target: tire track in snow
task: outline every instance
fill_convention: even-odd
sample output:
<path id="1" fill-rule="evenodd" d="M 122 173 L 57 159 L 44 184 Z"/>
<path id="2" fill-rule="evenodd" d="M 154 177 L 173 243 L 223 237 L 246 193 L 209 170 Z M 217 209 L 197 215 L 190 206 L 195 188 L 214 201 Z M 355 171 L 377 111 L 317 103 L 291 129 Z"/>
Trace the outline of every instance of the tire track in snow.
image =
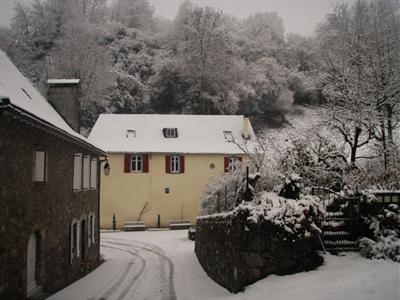
<path id="1" fill-rule="evenodd" d="M 174 266 L 172 260 L 163 253 L 164 251 L 159 247 L 149 243 L 133 240 L 120 239 L 107 237 L 102 240 L 118 245 L 132 247 L 141 249 L 152 253 L 158 256 L 163 261 L 167 263 L 168 270 L 168 274 L 163 274 L 163 266 L 161 266 L 161 275 L 164 275 L 166 278 L 162 283 L 165 287 L 162 292 L 162 299 L 169 300 L 177 300 L 174 283 Z M 135 245 L 135 243 L 143 245 L 144 246 Z"/>
<path id="2" fill-rule="evenodd" d="M 122 248 L 120 247 L 116 247 L 111 244 L 106 244 L 102 243 L 100 247 L 119 250 L 130 254 L 132 258 L 137 256 L 141 262 L 141 267 L 138 273 L 128 282 L 127 287 L 119 291 L 119 294 L 116 300 L 123 300 L 127 293 L 128 293 L 135 282 L 142 274 L 144 270 L 146 265 L 146 261 L 140 254 L 129 249 Z M 117 281 L 109 288 L 98 297 L 98 299 L 103 300 L 107 299 L 115 293 L 118 292 L 119 288 L 122 284 L 127 278 L 131 272 L 135 262 L 131 259 L 121 275 L 119 277 Z"/>

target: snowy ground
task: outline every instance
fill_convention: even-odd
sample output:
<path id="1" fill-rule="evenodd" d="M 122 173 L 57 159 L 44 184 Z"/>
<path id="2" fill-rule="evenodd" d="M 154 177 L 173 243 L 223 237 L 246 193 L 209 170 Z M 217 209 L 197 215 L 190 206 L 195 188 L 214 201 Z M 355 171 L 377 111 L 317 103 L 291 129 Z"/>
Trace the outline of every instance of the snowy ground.
<path id="1" fill-rule="evenodd" d="M 400 293 L 399 288 L 400 264 L 386 261 L 367 260 L 356 254 L 341 257 L 326 255 L 324 265 L 314 271 L 284 276 L 271 276 L 258 282 L 247 288 L 245 292 L 234 295 L 213 282 L 204 272 L 198 262 L 194 252 L 194 242 L 187 240 L 187 230 L 180 231 L 157 231 L 135 232 L 102 233 L 101 242 L 101 253 L 106 261 L 95 271 L 49 298 L 49 300 L 96 300 L 105 299 L 109 300 L 138 299 L 180 299 L 184 300 L 195 299 L 272 299 L 328 299 L 393 300 L 400 299 Z"/>

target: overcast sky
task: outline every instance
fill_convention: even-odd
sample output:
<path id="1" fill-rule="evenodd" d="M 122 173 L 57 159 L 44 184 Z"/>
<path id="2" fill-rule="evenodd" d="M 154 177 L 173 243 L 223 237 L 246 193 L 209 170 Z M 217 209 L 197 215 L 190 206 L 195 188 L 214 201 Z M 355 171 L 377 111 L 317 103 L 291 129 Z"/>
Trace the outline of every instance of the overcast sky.
<path id="1" fill-rule="evenodd" d="M 256 12 L 273 11 L 277 12 L 283 19 L 285 25 L 286 33 L 294 32 L 309 36 L 313 34 L 316 25 L 323 20 L 326 14 L 331 11 L 334 4 L 338 0 L 190 0 L 202 6 L 210 6 L 218 8 L 225 12 L 240 18 L 246 17 Z M 155 9 L 155 14 L 169 19 L 173 19 L 182 0 L 149 0 Z M 9 25 L 11 19 L 14 13 L 13 8 L 15 2 L 28 3 L 33 0 L 0 0 L 0 25 Z"/>

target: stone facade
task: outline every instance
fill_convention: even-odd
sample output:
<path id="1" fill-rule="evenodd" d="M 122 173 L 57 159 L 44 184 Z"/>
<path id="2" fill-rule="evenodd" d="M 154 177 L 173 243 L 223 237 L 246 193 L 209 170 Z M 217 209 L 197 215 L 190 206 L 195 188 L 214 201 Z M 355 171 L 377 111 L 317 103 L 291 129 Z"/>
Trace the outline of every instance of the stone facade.
<path id="1" fill-rule="evenodd" d="M 313 249 L 313 239 L 305 239 L 292 242 L 279 239 L 277 233 L 277 228 L 268 223 L 256 224 L 247 222 L 248 213 L 241 210 L 238 214 L 203 217 L 197 220 L 195 252 L 200 263 L 207 274 L 216 282 L 230 291 L 235 293 L 244 290 L 245 287 L 270 274 L 282 275 L 311 270 L 322 264 L 323 260 Z"/>
<path id="2" fill-rule="evenodd" d="M 55 134 L 32 122 L 20 118 L 5 110 L 0 110 L 0 255 L 0 299 L 26 299 L 27 281 L 27 247 L 30 234 L 35 233 L 38 240 L 36 278 L 37 284 L 42 287 L 43 292 L 47 294 L 57 291 L 79 278 L 99 264 L 99 237 L 98 226 L 99 196 L 98 189 L 76 192 L 72 192 L 73 164 L 73 153 L 83 153 L 95 157 L 99 155 L 75 143 L 70 142 L 60 134 Z M 74 221 L 81 221 L 87 218 L 90 214 L 94 214 L 95 218 L 94 244 L 87 248 L 83 256 L 70 260 L 70 224 Z M 34 183 L 32 179 L 34 150 L 46 151 L 48 158 L 48 181 L 42 184 Z"/>

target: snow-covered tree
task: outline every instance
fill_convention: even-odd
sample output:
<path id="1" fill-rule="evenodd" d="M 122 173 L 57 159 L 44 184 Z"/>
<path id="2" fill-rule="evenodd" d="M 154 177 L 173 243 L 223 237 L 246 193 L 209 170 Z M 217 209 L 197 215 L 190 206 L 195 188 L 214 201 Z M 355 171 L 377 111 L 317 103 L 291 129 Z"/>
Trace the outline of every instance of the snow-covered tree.
<path id="1" fill-rule="evenodd" d="M 93 119 L 96 115 L 92 116 L 88 108 L 95 108 L 90 103 L 95 101 L 99 105 L 105 105 L 107 99 L 106 95 L 106 91 L 113 79 L 111 75 L 110 64 L 111 58 L 107 48 L 100 44 L 102 35 L 101 31 L 83 21 L 80 23 L 70 24 L 64 30 L 64 34 L 57 42 L 57 44 L 51 54 L 50 76 L 56 78 L 77 78 L 81 80 L 80 85 L 80 101 L 83 119 L 82 124 L 87 127 L 94 126 Z"/>
<path id="2" fill-rule="evenodd" d="M 153 15 L 154 13 L 154 9 L 147 0 L 118 0 L 113 3 L 111 8 L 112 12 L 111 20 L 115 22 L 120 22 L 125 26 L 129 28 L 134 28 L 144 30 L 149 30 L 153 29 L 154 25 Z"/>
<path id="3" fill-rule="evenodd" d="M 373 108 L 370 100 L 370 96 L 366 91 L 365 75 L 368 67 L 364 64 L 363 59 L 366 49 L 365 41 L 367 20 L 367 8 L 364 3 L 358 2 L 350 9 L 347 4 L 340 4 L 336 6 L 334 12 L 328 15 L 326 22 L 320 25 L 318 29 L 318 35 L 320 46 L 320 55 L 323 66 L 323 72 L 320 77 L 325 86 L 325 93 L 330 114 L 330 118 L 326 123 L 339 133 L 350 149 L 350 161 L 353 166 L 359 158 L 358 150 L 373 138 Z"/>

